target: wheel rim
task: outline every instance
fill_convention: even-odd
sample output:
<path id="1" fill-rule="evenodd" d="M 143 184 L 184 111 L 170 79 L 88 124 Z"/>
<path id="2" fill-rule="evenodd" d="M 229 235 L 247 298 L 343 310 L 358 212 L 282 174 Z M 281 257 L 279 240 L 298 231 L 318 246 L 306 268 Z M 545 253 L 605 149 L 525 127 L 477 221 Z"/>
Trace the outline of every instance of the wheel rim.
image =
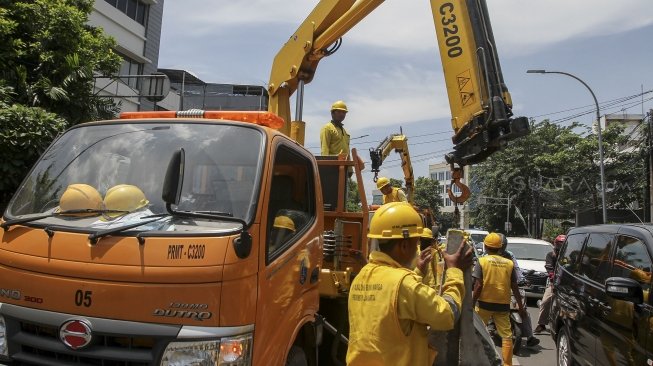
<path id="1" fill-rule="evenodd" d="M 569 366 L 569 344 L 568 339 L 565 333 L 564 333 L 560 335 L 560 339 L 558 343 L 558 365 L 563 366 Z"/>

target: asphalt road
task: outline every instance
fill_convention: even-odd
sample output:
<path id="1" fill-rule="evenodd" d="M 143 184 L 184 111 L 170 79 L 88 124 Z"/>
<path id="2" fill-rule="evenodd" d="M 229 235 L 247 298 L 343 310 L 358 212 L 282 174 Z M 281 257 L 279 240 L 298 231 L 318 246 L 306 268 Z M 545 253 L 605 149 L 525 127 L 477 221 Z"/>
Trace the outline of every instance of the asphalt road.
<path id="1" fill-rule="evenodd" d="M 556 359 L 556 349 L 555 344 L 548 330 L 534 336 L 540 339 L 540 344 L 534 347 L 526 347 L 523 344 L 519 354 L 513 356 L 513 366 L 554 366 L 557 364 Z M 536 326 L 539 310 L 534 301 L 529 300 L 528 307 L 528 311 L 533 323 L 533 330 Z M 500 347 L 498 349 L 500 353 Z"/>

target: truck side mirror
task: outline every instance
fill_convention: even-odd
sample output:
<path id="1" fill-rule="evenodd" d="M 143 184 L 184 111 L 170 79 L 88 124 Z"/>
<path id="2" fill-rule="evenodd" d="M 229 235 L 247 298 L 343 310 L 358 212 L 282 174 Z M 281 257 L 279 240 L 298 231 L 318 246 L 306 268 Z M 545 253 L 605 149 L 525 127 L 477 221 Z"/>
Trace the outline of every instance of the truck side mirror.
<path id="1" fill-rule="evenodd" d="M 636 281 L 630 278 L 616 277 L 611 277 L 606 280 L 604 289 L 605 289 L 606 294 L 615 299 L 631 302 L 635 304 L 641 304 L 643 301 L 643 291 L 641 285 Z"/>
<path id="2" fill-rule="evenodd" d="M 168 165 L 163 185 L 162 198 L 165 203 L 167 208 L 173 204 L 177 205 L 180 199 L 183 183 L 185 160 L 185 153 L 183 147 L 173 153 Z"/>

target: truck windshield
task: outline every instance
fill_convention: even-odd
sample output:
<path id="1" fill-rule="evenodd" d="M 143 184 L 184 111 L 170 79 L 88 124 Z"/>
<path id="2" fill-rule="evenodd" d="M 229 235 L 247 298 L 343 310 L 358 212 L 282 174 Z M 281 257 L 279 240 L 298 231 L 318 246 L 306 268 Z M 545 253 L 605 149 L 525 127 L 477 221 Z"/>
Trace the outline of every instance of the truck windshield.
<path id="1" fill-rule="evenodd" d="M 67 131 L 46 151 L 19 189 L 7 208 L 6 217 L 12 219 L 54 213 L 55 215 L 35 220 L 35 224 L 104 229 L 126 225 L 153 215 L 166 213 L 165 204 L 162 200 L 162 189 L 169 160 L 174 152 L 183 148 L 185 152 L 185 167 L 180 201 L 177 210 L 199 212 L 216 212 L 250 221 L 254 214 L 263 159 L 264 134 L 255 127 L 225 123 L 207 123 L 175 120 L 163 123 L 152 122 L 84 125 Z M 174 218 L 163 218 L 154 225 L 150 224 L 134 230 L 179 230 L 182 226 L 194 231 L 206 229 L 229 229 L 240 225 L 234 222 L 224 223 L 219 220 L 199 219 L 173 224 Z M 65 214 L 88 209 L 88 214 Z"/>

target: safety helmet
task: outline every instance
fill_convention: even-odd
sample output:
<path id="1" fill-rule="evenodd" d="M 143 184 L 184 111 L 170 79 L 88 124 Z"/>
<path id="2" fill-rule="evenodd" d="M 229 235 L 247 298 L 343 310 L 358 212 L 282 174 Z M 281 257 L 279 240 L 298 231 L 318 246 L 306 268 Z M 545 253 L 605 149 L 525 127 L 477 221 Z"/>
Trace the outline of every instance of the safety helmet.
<path id="1" fill-rule="evenodd" d="M 141 189 L 133 185 L 123 184 L 119 184 L 108 189 L 105 195 L 104 202 L 105 207 L 107 210 L 111 210 L 131 212 L 139 209 L 150 203 L 145 196 Z M 111 216 L 119 216 L 125 213 L 108 213 Z"/>
<path id="2" fill-rule="evenodd" d="M 411 205 L 405 202 L 394 202 L 383 205 L 375 213 L 371 220 L 369 229 L 368 238 L 373 239 L 400 239 L 420 237 L 423 231 L 423 224 L 420 216 Z"/>
<path id="3" fill-rule="evenodd" d="M 502 247 L 502 241 L 501 235 L 500 235 L 496 233 L 489 233 L 485 238 L 483 242 L 485 246 L 490 248 L 499 249 Z"/>
<path id="4" fill-rule="evenodd" d="M 339 110 L 343 111 L 348 112 L 348 111 L 347 107 L 344 101 L 340 100 L 334 102 L 331 107 L 331 111 L 335 110 Z"/>
<path id="5" fill-rule="evenodd" d="M 99 192 L 92 186 L 85 184 L 71 184 L 66 189 L 60 198 L 59 207 L 59 211 L 80 210 L 88 209 L 101 210 L 103 206 L 102 198 Z"/>
<path id="6" fill-rule="evenodd" d="M 390 180 L 387 178 L 385 177 L 381 177 L 376 181 L 377 189 L 381 189 L 387 185 L 390 184 Z"/>
<path id="7" fill-rule="evenodd" d="M 554 245 L 559 245 L 563 244 L 566 240 L 566 235 L 562 234 L 561 234 L 557 236 L 554 241 Z"/>
<path id="8" fill-rule="evenodd" d="M 433 239 L 433 234 L 431 229 L 427 228 L 423 228 L 422 234 L 421 236 L 422 238 Z"/>
<path id="9" fill-rule="evenodd" d="M 283 216 L 282 215 L 275 217 L 273 225 L 273 227 L 281 229 L 286 229 L 291 231 L 294 232 L 296 231 L 294 221 L 287 216 Z"/>

